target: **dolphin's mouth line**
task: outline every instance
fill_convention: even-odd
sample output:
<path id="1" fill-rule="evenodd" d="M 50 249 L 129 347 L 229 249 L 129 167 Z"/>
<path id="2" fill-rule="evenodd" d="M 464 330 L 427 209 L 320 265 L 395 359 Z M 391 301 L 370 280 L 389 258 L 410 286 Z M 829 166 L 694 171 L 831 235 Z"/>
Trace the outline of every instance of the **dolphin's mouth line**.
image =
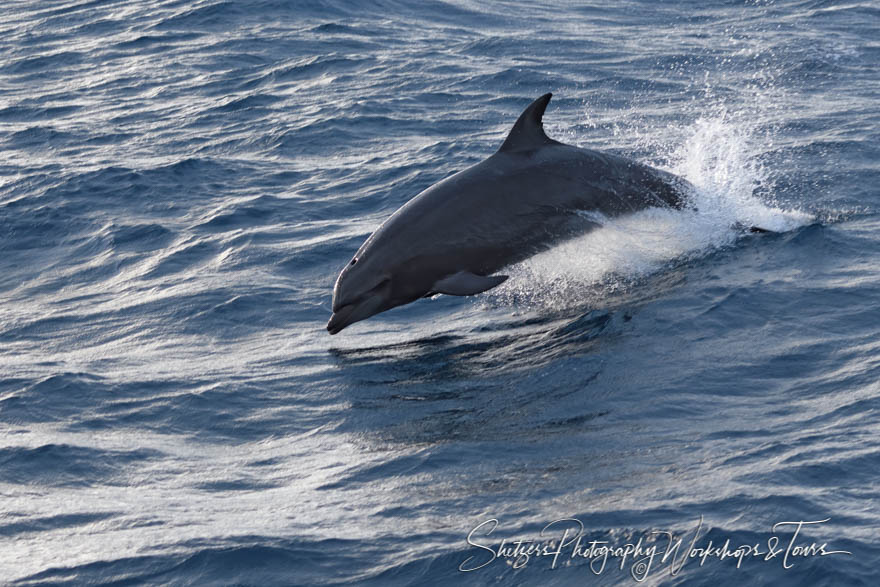
<path id="1" fill-rule="evenodd" d="M 347 319 L 352 313 L 357 303 L 351 303 L 335 308 L 327 324 L 327 329 L 330 334 L 336 334 L 348 325 Z"/>
<path id="2" fill-rule="evenodd" d="M 336 334 L 349 325 L 364 319 L 380 311 L 386 296 L 382 294 L 388 287 L 391 278 L 386 277 L 368 291 L 347 303 L 334 303 L 333 312 L 327 325 L 327 330 L 332 334 Z"/>

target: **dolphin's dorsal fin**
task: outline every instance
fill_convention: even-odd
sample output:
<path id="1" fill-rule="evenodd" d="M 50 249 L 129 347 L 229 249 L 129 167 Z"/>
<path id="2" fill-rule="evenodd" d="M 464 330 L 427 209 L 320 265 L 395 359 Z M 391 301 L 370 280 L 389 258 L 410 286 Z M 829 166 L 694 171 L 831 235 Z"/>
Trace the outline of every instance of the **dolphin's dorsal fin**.
<path id="1" fill-rule="evenodd" d="M 547 93 L 537 99 L 528 106 L 519 117 L 499 150 L 501 152 L 511 152 L 529 150 L 533 150 L 541 146 L 551 144 L 559 144 L 554 140 L 549 138 L 544 132 L 542 118 L 548 103 L 552 97 L 552 93 Z"/>

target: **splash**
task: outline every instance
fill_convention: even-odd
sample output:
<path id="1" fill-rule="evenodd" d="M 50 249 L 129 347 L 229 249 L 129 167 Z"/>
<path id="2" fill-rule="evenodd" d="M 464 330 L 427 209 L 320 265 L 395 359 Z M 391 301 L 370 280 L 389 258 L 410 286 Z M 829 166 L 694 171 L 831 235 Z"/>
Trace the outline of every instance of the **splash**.
<path id="1" fill-rule="evenodd" d="M 774 205 L 769 196 L 774 192 L 774 181 L 771 171 L 763 164 L 761 155 L 773 146 L 771 131 L 761 130 L 757 121 L 749 121 L 756 113 L 749 111 L 731 114 L 725 107 L 719 107 L 712 117 L 699 118 L 687 129 L 685 142 L 672 153 L 668 170 L 687 179 L 696 186 L 695 203 L 699 212 L 698 221 L 705 222 L 720 233 L 727 231 L 736 226 L 755 226 L 776 232 L 784 232 L 798 227 L 811 220 L 809 215 L 796 210 L 787 210 Z M 767 194 L 765 199 L 756 194 Z"/>
<path id="2" fill-rule="evenodd" d="M 599 228 L 581 237 L 565 242 L 514 267 L 509 281 L 495 292 L 493 298 L 503 303 L 524 303 L 545 307 L 560 308 L 576 303 L 591 303 L 627 287 L 636 280 L 658 271 L 674 262 L 702 256 L 715 249 L 732 245 L 747 234 L 747 228 L 754 226 L 777 232 L 789 231 L 813 221 L 809 214 L 776 206 L 770 199 L 773 189 L 772 173 L 762 163 L 761 155 L 772 146 L 772 138 L 761 132 L 753 112 L 732 113 L 719 106 L 713 112 L 672 133 L 685 139 L 670 148 L 657 147 L 655 152 L 663 154 L 663 161 L 648 161 L 656 167 L 663 168 L 689 180 L 697 188 L 692 196 L 695 209 L 684 210 L 650 209 L 620 218 L 599 218 Z"/>

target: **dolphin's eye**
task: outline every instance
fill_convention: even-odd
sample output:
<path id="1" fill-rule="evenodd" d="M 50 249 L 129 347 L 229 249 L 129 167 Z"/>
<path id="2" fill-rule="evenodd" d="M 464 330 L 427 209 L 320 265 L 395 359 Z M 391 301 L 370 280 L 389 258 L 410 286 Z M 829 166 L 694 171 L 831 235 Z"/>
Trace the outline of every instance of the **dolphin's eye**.
<path id="1" fill-rule="evenodd" d="M 358 261 L 358 259 L 357 258 L 353 258 L 350 263 L 351 266 L 355 265 Z"/>

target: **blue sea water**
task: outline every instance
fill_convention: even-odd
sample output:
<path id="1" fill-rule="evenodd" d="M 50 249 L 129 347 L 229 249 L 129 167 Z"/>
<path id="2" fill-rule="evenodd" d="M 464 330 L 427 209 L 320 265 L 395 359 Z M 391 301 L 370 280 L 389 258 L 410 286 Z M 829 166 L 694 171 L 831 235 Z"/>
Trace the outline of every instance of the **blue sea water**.
<path id="1" fill-rule="evenodd" d="M 880 6 L 855 0 L 546 2 L 446 0 L 188 1 L 27 1 L 0 6 L 0 577 L 4 584 L 521 585 L 652 584 L 876 585 L 880 560 Z M 506 285 L 478 297 L 427 299 L 371 318 L 332 337 L 325 331 L 334 277 L 377 224 L 423 188 L 494 153 L 522 108 L 548 90 L 555 93 L 544 122 L 553 138 L 638 159 L 684 176 L 698 187 L 697 211 L 650 211 L 618 220 L 515 266 Z M 668 532 L 683 543 L 671 560 L 588 556 L 570 541 L 558 557 L 514 554 L 512 543 L 570 537 L 582 523 L 582 545 L 669 547 Z M 701 550 L 727 542 L 731 550 L 755 544 L 750 556 L 701 559 Z M 784 553 L 791 544 L 847 553 Z M 751 236 L 734 227 L 752 223 L 777 232 Z"/>

